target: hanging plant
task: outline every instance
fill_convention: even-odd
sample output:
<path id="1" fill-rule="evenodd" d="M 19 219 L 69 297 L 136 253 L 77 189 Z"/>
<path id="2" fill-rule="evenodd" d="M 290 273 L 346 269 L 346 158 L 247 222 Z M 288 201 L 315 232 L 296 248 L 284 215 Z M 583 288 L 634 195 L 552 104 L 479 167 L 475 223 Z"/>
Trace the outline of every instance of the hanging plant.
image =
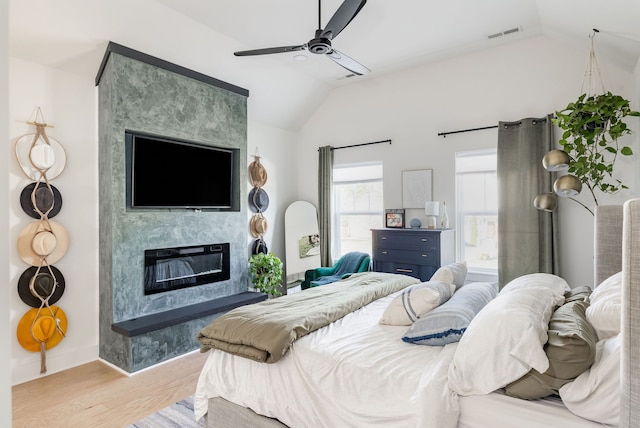
<path id="1" fill-rule="evenodd" d="M 274 254 L 270 252 L 266 254 L 259 253 L 252 256 L 249 260 L 249 274 L 255 290 L 267 294 L 271 297 L 275 297 L 283 295 L 280 289 L 282 284 L 283 268 L 283 264 L 279 258 Z"/>
<path id="2" fill-rule="evenodd" d="M 594 190 L 598 189 L 604 193 L 613 193 L 629 187 L 613 176 L 614 165 L 618 155 L 627 156 L 633 155 L 632 149 L 627 146 L 620 147 L 617 139 L 632 133 L 623 119 L 630 116 L 640 116 L 640 112 L 631 110 L 629 101 L 618 95 L 607 92 L 599 95 L 591 95 L 583 94 L 574 102 L 568 104 L 563 110 L 556 112 L 556 116 L 552 121 L 565 131 L 559 143 L 570 157 L 568 172 L 576 177 L 589 188 L 596 205 L 599 205 Z"/>

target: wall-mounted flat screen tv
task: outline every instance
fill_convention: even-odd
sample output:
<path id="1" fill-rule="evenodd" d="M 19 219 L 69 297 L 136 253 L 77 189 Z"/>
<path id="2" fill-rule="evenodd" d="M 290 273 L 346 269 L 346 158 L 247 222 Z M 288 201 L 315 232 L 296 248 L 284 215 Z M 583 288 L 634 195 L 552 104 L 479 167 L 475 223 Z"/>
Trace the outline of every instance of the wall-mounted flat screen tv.
<path id="1" fill-rule="evenodd" d="M 134 133 L 127 131 L 125 137 L 127 145 L 127 157 L 129 165 L 128 194 L 131 208 L 229 209 L 233 207 L 234 167 L 237 150 L 217 147 L 158 136 Z"/>

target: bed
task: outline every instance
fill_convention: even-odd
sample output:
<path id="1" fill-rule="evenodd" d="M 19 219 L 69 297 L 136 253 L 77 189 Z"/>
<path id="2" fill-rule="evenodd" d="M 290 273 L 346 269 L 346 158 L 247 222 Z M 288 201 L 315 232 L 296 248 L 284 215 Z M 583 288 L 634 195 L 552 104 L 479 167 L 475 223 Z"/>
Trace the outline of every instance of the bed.
<path id="1" fill-rule="evenodd" d="M 566 428 L 611 426 L 595 417 L 590 420 L 572 413 L 560 397 L 553 395 L 543 399 L 525 400 L 506 395 L 501 387 L 491 393 L 477 393 L 479 385 L 493 390 L 490 382 L 474 384 L 467 390 L 468 383 L 462 374 L 470 371 L 463 352 L 475 338 L 482 337 L 470 326 L 460 340 L 440 346 L 417 346 L 404 340 L 410 334 L 406 326 L 380 324 L 392 302 L 397 301 L 407 284 L 364 303 L 358 309 L 349 308 L 347 315 L 339 314 L 324 328 L 295 327 L 299 337 L 272 363 L 262 362 L 260 357 L 241 356 L 213 348 L 201 373 L 194 399 L 196 419 L 206 418 L 209 427 L 382 427 L 444 427 L 474 428 L 500 426 L 518 426 L 528 428 L 559 426 Z M 624 206 L 601 206 L 596 208 L 594 282 L 598 285 L 619 274 L 622 292 L 621 333 L 599 343 L 596 359 L 601 366 L 605 364 L 605 356 L 616 355 L 608 343 L 618 343 L 621 369 L 619 386 L 620 395 L 612 394 L 598 400 L 613 401 L 619 414 L 614 420 L 622 427 L 640 427 L 640 413 L 632 406 L 638 403 L 640 367 L 637 350 L 640 345 L 640 318 L 633 309 L 640 306 L 640 292 L 636 286 L 640 269 L 640 199 L 628 201 Z M 562 386 L 574 396 L 585 388 L 579 385 L 578 379 Z M 571 409 L 588 408 L 599 407 L 587 398 Z M 481 324 L 480 320 L 489 309 L 481 309 L 472 324 Z M 302 299 L 294 296 L 317 290 L 306 291 L 277 299 Z M 594 383 L 595 373 L 583 384 Z M 453 291 L 451 298 L 468 285 Z M 478 367 L 484 360 L 478 355 Z"/>

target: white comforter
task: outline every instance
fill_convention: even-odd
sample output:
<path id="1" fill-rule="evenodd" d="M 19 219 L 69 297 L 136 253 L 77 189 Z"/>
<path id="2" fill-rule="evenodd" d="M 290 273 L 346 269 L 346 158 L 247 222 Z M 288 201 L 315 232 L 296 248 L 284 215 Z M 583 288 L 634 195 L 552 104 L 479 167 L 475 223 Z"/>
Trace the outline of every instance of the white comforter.
<path id="1" fill-rule="evenodd" d="M 260 363 L 217 350 L 211 350 L 200 377 L 195 396 L 195 415 L 198 420 L 206 414 L 209 398 L 220 397 L 249 408 L 260 414 L 276 418 L 291 427 L 423 427 L 454 428 L 457 424 L 459 408 L 457 395 L 448 388 L 447 373 L 457 344 L 440 347 L 419 346 L 402 342 L 401 338 L 408 327 L 381 326 L 378 321 L 394 294 L 375 302 L 297 341 L 283 359 L 273 364 Z"/>

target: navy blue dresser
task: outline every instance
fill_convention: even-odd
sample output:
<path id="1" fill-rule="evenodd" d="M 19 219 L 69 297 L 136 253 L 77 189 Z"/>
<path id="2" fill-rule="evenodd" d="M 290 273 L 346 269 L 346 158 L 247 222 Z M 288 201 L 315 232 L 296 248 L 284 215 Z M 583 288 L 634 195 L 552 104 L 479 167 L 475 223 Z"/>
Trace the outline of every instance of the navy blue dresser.
<path id="1" fill-rule="evenodd" d="M 445 230 L 429 229 L 400 229 L 387 228 L 383 229 L 372 229 L 373 257 L 373 270 L 377 272 L 383 272 L 403 274 L 418 278 L 423 281 L 428 281 L 438 268 L 455 261 L 454 242 L 454 230 L 450 229 Z"/>

